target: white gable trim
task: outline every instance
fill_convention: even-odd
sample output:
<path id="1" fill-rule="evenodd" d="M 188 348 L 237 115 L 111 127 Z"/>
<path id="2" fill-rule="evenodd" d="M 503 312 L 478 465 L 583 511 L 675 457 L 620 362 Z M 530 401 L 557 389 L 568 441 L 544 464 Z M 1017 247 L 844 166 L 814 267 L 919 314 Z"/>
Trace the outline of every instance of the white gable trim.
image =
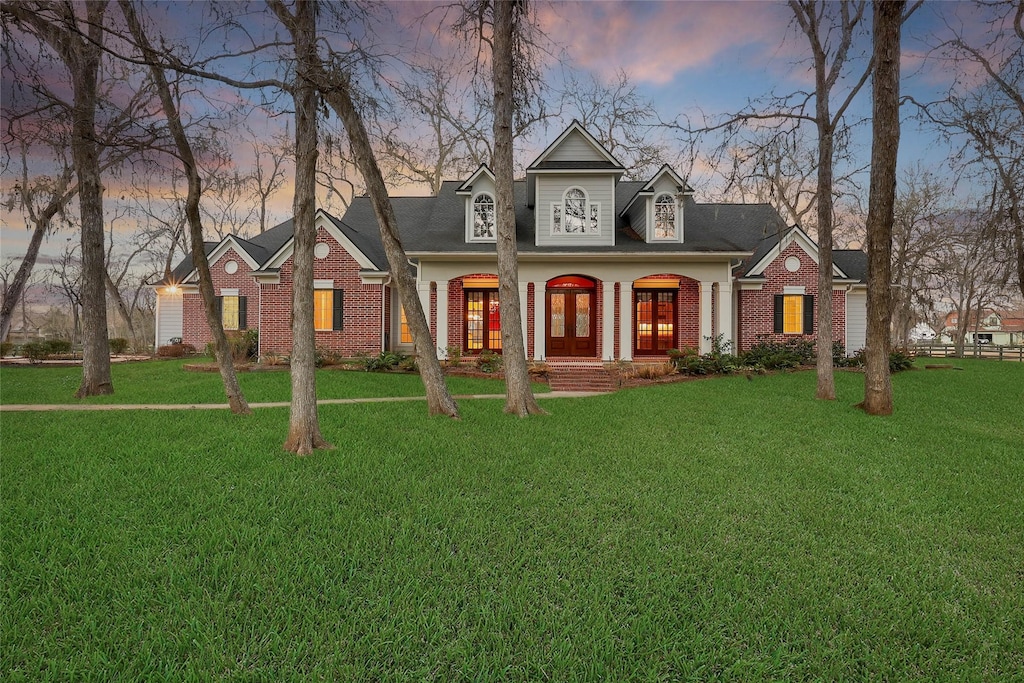
<path id="1" fill-rule="evenodd" d="M 641 195 L 653 196 L 655 186 L 662 176 L 668 174 L 679 190 L 676 194 L 685 195 L 693 195 L 694 191 L 668 164 L 664 164 L 659 170 L 629 201 L 624 208 L 620 211 L 619 215 L 624 217 L 629 209 Z"/>
<path id="2" fill-rule="evenodd" d="M 242 247 L 233 235 L 228 235 L 208 254 L 207 258 L 208 262 L 211 267 L 232 248 L 239 253 L 251 270 L 258 270 L 260 264 Z M 198 277 L 197 268 L 193 269 L 181 282 L 190 282 L 197 281 Z"/>
<path id="3" fill-rule="evenodd" d="M 340 231 L 334 223 L 327 216 L 322 209 L 318 209 L 315 218 L 315 226 L 317 230 L 323 228 L 354 258 L 362 269 L 374 271 L 378 269 L 369 258 L 364 255 L 344 233 Z M 279 249 L 261 269 L 278 268 L 294 253 L 294 235 Z"/>
<path id="4" fill-rule="evenodd" d="M 472 193 L 472 187 L 482 174 L 490 179 L 493 184 L 495 181 L 495 177 L 493 173 L 486 164 L 481 164 L 479 168 L 465 181 L 455 191 L 457 195 L 467 195 Z"/>
<path id="5" fill-rule="evenodd" d="M 819 257 L 818 247 L 802 229 L 794 225 L 765 256 L 764 255 L 744 277 L 751 277 L 762 276 L 766 268 L 779 257 L 784 250 L 795 241 L 801 249 L 818 265 Z M 833 263 L 833 277 L 843 279 L 849 279 L 839 267 Z"/>
<path id="6" fill-rule="evenodd" d="M 568 136 L 574 132 L 580 133 L 589 144 L 607 161 L 619 169 L 624 169 L 621 163 L 610 154 L 606 148 L 576 120 L 573 120 L 569 127 L 550 144 L 527 168 L 533 168 L 544 162 L 561 144 Z M 608 172 L 610 169 L 602 169 L 602 172 Z"/>

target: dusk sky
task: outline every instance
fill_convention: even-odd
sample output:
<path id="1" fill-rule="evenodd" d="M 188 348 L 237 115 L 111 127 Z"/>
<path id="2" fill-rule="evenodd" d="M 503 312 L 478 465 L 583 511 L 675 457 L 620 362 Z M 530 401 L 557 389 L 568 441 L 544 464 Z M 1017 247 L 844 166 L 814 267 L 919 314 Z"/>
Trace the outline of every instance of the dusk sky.
<path id="1" fill-rule="evenodd" d="M 792 22 L 792 15 L 786 4 L 773 2 L 561 2 L 538 4 L 539 19 L 554 51 L 562 49 L 581 76 L 612 80 L 620 68 L 652 103 L 658 118 L 667 122 L 683 115 L 718 118 L 772 92 L 783 94 L 812 88 L 812 74 L 806 61 L 807 41 Z M 953 26 L 970 38 L 983 36 L 990 27 L 971 4 L 931 1 L 918 10 L 903 30 L 903 90 L 922 100 L 936 99 L 949 88 L 954 76 L 967 84 L 979 78 L 976 73 L 951 74 L 947 66 L 928 60 L 928 45 Z M 406 56 L 417 50 L 444 53 L 456 39 L 435 29 L 440 13 L 435 4 L 425 2 L 389 3 L 390 16 L 378 26 L 379 43 L 392 53 Z M 910 120 L 904 126 L 899 159 L 904 168 L 919 161 L 941 173 L 948 150 L 934 136 Z M 182 35 L 199 35 L 204 5 L 184 2 L 158 5 L 154 14 L 163 29 Z M 23 255 L 28 236 L 21 211 L 3 212 L 2 257 Z M 536 139 L 515 151 L 524 165 L 561 131 L 561 126 L 538 131 Z M 853 119 L 867 118 L 870 107 L 870 88 L 863 89 L 850 113 Z M 275 20 L 255 2 L 248 20 L 274 30 Z M 863 69 L 861 56 L 870 53 L 870 39 L 866 37 L 850 52 L 857 58 L 849 74 Z M 43 251 L 53 255 L 74 235 L 67 231 L 52 236 Z M 860 126 L 857 155 L 869 158 L 870 127 Z M 714 188 L 704 187 L 697 167 L 690 183 L 696 187 L 698 200 L 708 200 Z M 548 77 L 557 85 L 566 69 L 550 55 Z M 276 208 L 283 219 L 292 198 L 285 191 L 276 198 Z M 5 197 L 13 182 L 12 175 L 2 177 Z M 423 188 L 395 188 L 399 192 L 423 194 Z M 224 98 L 237 96 L 223 86 L 211 86 L 224 91 Z M 108 190 L 108 204 L 116 203 L 116 194 Z M 272 125 L 284 126 L 280 116 Z M 155 6 L 146 3 L 148 14 Z"/>

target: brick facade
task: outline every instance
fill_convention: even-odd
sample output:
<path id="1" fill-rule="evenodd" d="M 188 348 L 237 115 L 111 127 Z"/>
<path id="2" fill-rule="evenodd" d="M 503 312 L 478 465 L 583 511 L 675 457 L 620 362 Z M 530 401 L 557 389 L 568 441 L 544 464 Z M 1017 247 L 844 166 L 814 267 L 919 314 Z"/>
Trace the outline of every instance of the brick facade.
<path id="1" fill-rule="evenodd" d="M 360 266 L 323 227 L 317 231 L 317 242 L 326 242 L 330 249 L 326 258 L 314 260 L 314 280 L 333 280 L 333 288 L 344 290 L 344 330 L 315 331 L 316 346 L 349 357 L 362 353 L 373 355 L 379 354 L 383 347 L 382 330 L 382 311 L 385 304 L 382 284 L 362 284 L 359 276 Z M 289 257 L 280 267 L 280 283 L 261 285 L 260 326 L 260 353 L 290 354 L 292 342 L 292 304 L 293 258 Z"/>
<path id="2" fill-rule="evenodd" d="M 247 328 L 256 328 L 258 324 L 257 319 L 259 311 L 259 289 L 252 275 L 252 271 L 245 259 L 234 247 L 230 247 L 216 262 L 210 264 L 211 277 L 216 296 L 221 296 L 224 289 L 237 289 L 239 296 L 247 297 Z M 202 351 L 207 343 L 212 342 L 212 334 L 207 323 L 201 296 L 198 292 L 186 292 L 183 297 L 182 339 L 184 343 L 193 345 L 197 350 Z M 226 272 L 226 264 L 233 260 L 237 265 L 237 271 L 231 275 Z"/>
<path id="3" fill-rule="evenodd" d="M 764 269 L 765 282 L 760 290 L 743 289 L 738 292 L 737 303 L 737 318 L 739 322 L 737 333 L 737 345 L 740 351 L 746 351 L 756 344 L 765 341 L 783 342 L 795 338 L 816 339 L 818 331 L 817 312 L 819 303 L 818 290 L 818 265 L 794 240 Z M 814 332 L 810 335 L 774 333 L 774 295 L 784 294 L 784 287 L 804 287 L 804 294 L 814 296 L 815 306 Z M 832 324 L 834 341 L 845 340 L 845 290 L 836 288 L 833 292 L 833 309 Z M 785 262 L 791 256 L 800 260 L 798 271 L 790 272 L 785 266 Z"/>

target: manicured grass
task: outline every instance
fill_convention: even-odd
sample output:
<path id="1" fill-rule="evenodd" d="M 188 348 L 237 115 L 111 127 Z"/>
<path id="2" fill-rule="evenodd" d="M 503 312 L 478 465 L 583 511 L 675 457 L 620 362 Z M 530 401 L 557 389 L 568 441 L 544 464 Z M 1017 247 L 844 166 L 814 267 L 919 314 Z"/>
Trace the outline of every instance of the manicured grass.
<path id="1" fill-rule="evenodd" d="M 838 402 L 813 401 L 814 373 L 711 380 L 625 391 L 599 398 L 544 402 L 549 416 L 521 420 L 501 414 L 502 401 L 462 401 L 462 421 L 426 417 L 422 403 L 327 406 L 319 410 L 325 434 L 338 448 L 301 459 L 282 452 L 288 409 L 266 409 L 244 419 L 225 412 L 2 414 L 2 603 L 0 607 L 0 678 L 7 680 L 793 680 L 1019 680 L 1024 662 L 1024 365 L 958 361 L 964 371 L 916 371 L 895 376 L 896 414 L 873 419 L 850 407 L 862 398 L 863 376 L 838 373 Z"/>
<path id="2" fill-rule="evenodd" d="M 179 360 L 112 364 L 113 395 L 92 397 L 80 401 L 72 397 L 80 384 L 82 372 L 81 367 L 11 366 L 0 368 L 0 401 L 4 404 L 66 404 L 79 402 L 100 404 L 177 403 L 226 403 L 222 381 L 218 372 L 191 372 L 180 369 L 186 362 Z M 425 395 L 419 375 L 399 373 L 372 373 L 331 369 L 324 369 L 317 372 L 317 392 L 320 399 Z M 290 399 L 290 374 L 286 371 L 270 372 L 238 372 L 239 381 L 247 400 L 252 403 L 286 401 Z M 504 393 L 504 381 L 453 376 L 448 378 L 449 389 L 456 394 Z M 546 391 L 546 385 L 534 387 L 536 391 Z"/>

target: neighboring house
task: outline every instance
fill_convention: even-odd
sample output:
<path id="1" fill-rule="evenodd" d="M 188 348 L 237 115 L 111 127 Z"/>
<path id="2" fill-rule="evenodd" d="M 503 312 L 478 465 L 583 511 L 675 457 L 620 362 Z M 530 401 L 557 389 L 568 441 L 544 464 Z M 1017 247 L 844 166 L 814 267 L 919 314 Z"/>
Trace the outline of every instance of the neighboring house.
<path id="1" fill-rule="evenodd" d="M 759 341 L 817 337 L 817 246 L 800 228 L 788 228 L 773 207 L 763 204 L 699 204 L 693 198 L 693 189 L 667 164 L 647 181 L 623 181 L 623 166 L 576 121 L 527 168 L 525 180 L 514 183 L 521 309 L 527 356 L 535 360 L 660 360 L 672 349 L 691 347 L 708 352 L 716 335 L 744 350 Z M 440 357 L 453 347 L 470 356 L 486 350 L 500 351 L 501 341 L 496 269 L 494 176 L 486 164 L 462 182 L 445 182 L 437 196 L 392 198 L 403 244 L 417 277 L 418 290 Z M 412 341 L 391 280 L 369 198 L 359 197 L 340 219 L 318 211 L 314 271 L 316 345 L 347 356 L 391 350 L 412 352 Z M 230 236 L 207 248 L 222 318 L 227 329 L 258 328 L 260 353 L 291 353 L 292 227 L 290 220 L 250 240 Z M 190 258 L 157 286 L 157 345 L 178 337 L 200 348 L 210 339 Z M 857 250 L 834 252 L 834 314 L 829 336 L 852 352 L 864 346 L 866 254 Z"/>
<path id="2" fill-rule="evenodd" d="M 990 344 L 1002 346 L 1024 345 L 1024 311 L 999 311 L 992 309 L 983 309 L 980 314 L 974 313 L 969 316 L 965 342 L 970 345 L 979 344 Z M 952 340 L 956 337 L 959 317 L 955 310 L 947 314 L 944 325 L 943 335 Z"/>

